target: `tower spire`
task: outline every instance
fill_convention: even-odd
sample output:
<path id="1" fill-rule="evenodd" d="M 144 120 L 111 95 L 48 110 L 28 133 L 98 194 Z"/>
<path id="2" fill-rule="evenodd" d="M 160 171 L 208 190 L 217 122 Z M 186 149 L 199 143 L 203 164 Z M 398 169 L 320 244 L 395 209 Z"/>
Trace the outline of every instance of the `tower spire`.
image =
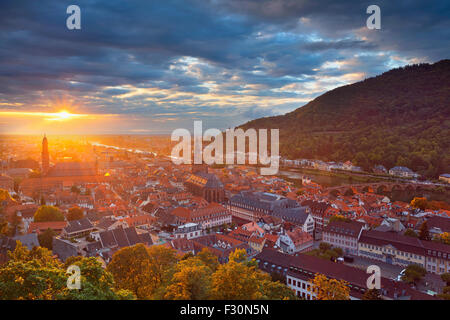
<path id="1" fill-rule="evenodd" d="M 45 175 L 48 173 L 49 167 L 49 160 L 48 145 L 48 141 L 45 133 L 44 136 L 42 143 L 42 160 L 41 158 L 42 164 L 41 162 L 42 168 L 42 174 Z"/>

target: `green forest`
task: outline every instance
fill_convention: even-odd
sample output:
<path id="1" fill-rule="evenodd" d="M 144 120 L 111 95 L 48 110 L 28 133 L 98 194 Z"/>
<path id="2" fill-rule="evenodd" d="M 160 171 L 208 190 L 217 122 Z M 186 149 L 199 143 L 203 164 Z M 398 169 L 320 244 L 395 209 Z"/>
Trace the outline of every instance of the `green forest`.
<path id="1" fill-rule="evenodd" d="M 378 164 L 384 165 L 388 169 L 394 166 L 405 166 L 426 177 L 437 178 L 441 173 L 450 173 L 450 60 L 443 60 L 434 64 L 417 64 L 391 70 L 380 75 L 357 83 L 337 88 L 318 97 L 304 106 L 284 115 L 253 120 L 240 127 L 244 129 L 253 128 L 280 128 L 280 152 L 282 156 L 292 159 L 302 158 L 329 161 L 350 161 L 368 171 Z"/>

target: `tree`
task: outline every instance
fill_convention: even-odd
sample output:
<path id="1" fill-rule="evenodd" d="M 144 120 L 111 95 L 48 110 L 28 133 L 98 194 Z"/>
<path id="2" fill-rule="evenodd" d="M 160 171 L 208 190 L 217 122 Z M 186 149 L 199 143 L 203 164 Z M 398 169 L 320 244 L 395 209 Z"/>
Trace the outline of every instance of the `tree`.
<path id="1" fill-rule="evenodd" d="M 276 300 L 287 299 L 295 299 L 293 291 L 284 284 L 277 281 L 272 281 L 269 275 L 260 271 L 257 267 L 256 263 L 247 259 L 243 259 L 246 250 L 238 249 L 230 254 L 229 261 L 225 264 L 220 265 L 212 276 L 212 283 L 211 296 L 213 299 L 226 300 L 232 299 L 236 300 L 255 299 L 272 299 Z"/>
<path id="2" fill-rule="evenodd" d="M 316 274 L 314 279 L 310 280 L 312 292 L 317 300 L 349 300 L 350 289 L 347 282 L 342 280 L 332 279 L 328 279 L 325 275 L 321 274 Z"/>
<path id="3" fill-rule="evenodd" d="M 115 290 L 115 285 L 113 275 L 109 272 L 102 268 L 102 264 L 94 257 L 87 258 L 78 256 L 70 262 L 66 261 L 64 268 L 65 271 L 71 265 L 75 265 L 80 268 L 81 280 L 81 290 L 68 290 L 60 299 L 81 300 L 131 300 L 136 298 L 129 290 Z"/>
<path id="4" fill-rule="evenodd" d="M 370 289 L 365 292 L 363 296 L 363 300 L 383 300 L 382 296 L 381 295 L 379 290 L 374 288 L 375 289 Z"/>
<path id="5" fill-rule="evenodd" d="M 4 217 L 0 215 L 0 235 L 8 236 L 12 236 L 10 227 L 9 229 L 9 224 L 8 222 Z"/>
<path id="6" fill-rule="evenodd" d="M 413 230 L 409 228 L 404 232 L 405 237 L 406 236 L 413 237 L 417 238 L 418 236 L 418 234 Z"/>
<path id="7" fill-rule="evenodd" d="M 323 242 L 321 242 L 318 249 L 313 249 L 306 253 L 308 255 L 315 256 L 323 259 L 335 261 L 338 257 L 342 256 L 343 252 L 343 250 L 342 249 L 337 247 L 333 248 L 330 244 Z"/>
<path id="8" fill-rule="evenodd" d="M 76 186 L 72 186 L 71 188 L 71 192 L 79 194 L 81 193 L 80 189 Z"/>
<path id="9" fill-rule="evenodd" d="M 320 242 L 319 247 L 320 250 L 324 252 L 331 249 L 332 248 L 331 244 L 323 242 Z"/>
<path id="10" fill-rule="evenodd" d="M 425 221 L 421 224 L 419 234 L 419 239 L 424 240 L 431 240 L 431 236 L 430 236 L 428 228 L 427 221 Z"/>
<path id="11" fill-rule="evenodd" d="M 59 209 L 53 206 L 42 205 L 44 206 L 40 206 L 34 215 L 34 222 L 39 222 L 58 221 L 64 221 L 64 216 Z"/>
<path id="12" fill-rule="evenodd" d="M 149 299 L 153 291 L 152 280 L 149 268 L 150 258 L 147 250 L 145 246 L 140 244 L 134 246 L 122 248 L 114 254 L 110 263 L 108 264 L 107 269 L 115 277 L 115 284 L 117 289 L 127 289 L 134 293 L 138 299 Z"/>
<path id="13" fill-rule="evenodd" d="M 68 213 L 66 217 L 68 221 L 79 220 L 83 218 L 84 216 L 84 214 L 81 208 L 77 207 L 73 207 L 68 210 Z"/>
<path id="14" fill-rule="evenodd" d="M 443 232 L 442 234 L 436 235 L 434 240 L 442 243 L 450 245 L 450 232 Z"/>
<path id="15" fill-rule="evenodd" d="M 192 257 L 185 260 L 180 261 L 176 266 L 173 274 L 164 289 L 163 299 L 178 300 L 204 300 L 209 298 L 211 287 L 211 279 L 212 269 L 206 265 L 202 260 L 197 257 Z"/>
<path id="16" fill-rule="evenodd" d="M 138 299 L 151 299 L 155 291 L 161 284 L 164 278 L 165 272 L 172 267 L 173 267 L 177 260 L 174 250 L 161 246 L 154 246 L 147 248 L 142 243 L 131 247 L 122 248 L 114 254 L 111 261 L 106 269 L 114 276 L 116 288 L 129 290 L 135 294 Z"/>
<path id="17" fill-rule="evenodd" d="M 282 274 L 278 272 L 274 271 L 275 272 L 271 272 L 270 274 L 272 281 L 277 281 L 281 283 L 286 283 L 286 277 Z"/>
<path id="18" fill-rule="evenodd" d="M 422 267 L 416 264 L 409 264 L 405 270 L 405 274 L 402 276 L 401 280 L 405 282 L 415 284 L 419 281 L 425 276 L 426 272 L 426 270 Z"/>
<path id="19" fill-rule="evenodd" d="M 57 234 L 53 229 L 49 228 L 40 234 L 38 236 L 39 243 L 41 247 L 44 247 L 52 251 L 53 237 L 57 235 Z"/>
<path id="20" fill-rule="evenodd" d="M 414 197 L 411 201 L 410 203 L 411 207 L 422 210 L 425 210 L 427 207 L 428 209 L 428 203 L 426 198 L 422 197 Z"/>
<path id="21" fill-rule="evenodd" d="M 23 228 L 23 224 L 21 215 L 20 217 L 16 211 L 13 215 L 11 223 L 10 234 L 12 236 L 14 236 L 18 234 L 22 234 Z"/>
<path id="22" fill-rule="evenodd" d="M 130 292 L 122 291 L 115 291 L 113 287 L 114 282 L 111 274 L 105 271 L 100 264 L 95 258 L 76 257 L 69 262 L 79 265 L 81 272 L 81 286 L 80 290 L 69 290 L 67 287 L 68 274 L 66 274 L 67 266 L 63 264 L 53 257 L 51 252 L 47 248 L 37 247 L 29 250 L 18 241 L 14 251 L 9 253 L 9 261 L 0 267 L 0 299 L 11 300 L 24 299 L 39 300 L 74 299 L 108 299 L 112 300 L 119 299 L 129 299 L 133 298 Z"/>
<path id="23" fill-rule="evenodd" d="M 219 264 L 217 257 L 208 249 L 207 248 L 203 248 L 197 255 L 198 258 L 207 266 L 214 272 L 216 271 Z"/>
<path id="24" fill-rule="evenodd" d="M 450 273 L 444 273 L 442 275 L 441 273 L 441 278 L 445 283 L 446 281 L 446 285 L 449 286 L 450 286 Z"/>
<path id="25" fill-rule="evenodd" d="M 343 216 L 341 215 L 336 215 L 332 216 L 329 220 L 329 224 L 330 223 L 334 221 L 343 222 L 351 222 L 351 219 Z"/>

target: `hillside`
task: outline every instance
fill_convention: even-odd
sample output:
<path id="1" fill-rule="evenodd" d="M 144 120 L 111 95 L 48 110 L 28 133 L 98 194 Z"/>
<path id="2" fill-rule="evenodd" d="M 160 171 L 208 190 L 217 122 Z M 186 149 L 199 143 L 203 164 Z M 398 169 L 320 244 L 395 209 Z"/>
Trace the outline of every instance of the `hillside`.
<path id="1" fill-rule="evenodd" d="M 337 88 L 318 97 L 304 106 L 284 115 L 253 120 L 241 126 L 243 128 L 280 128 L 280 151 L 282 155 L 291 158 L 321 159 L 327 161 L 343 161 L 350 160 L 368 170 L 376 164 L 382 164 L 388 169 L 396 165 L 406 166 L 428 177 L 437 177 L 440 173 L 450 172 L 450 60 L 443 60 L 434 64 L 413 65 L 391 70 L 380 75 L 357 83 Z"/>

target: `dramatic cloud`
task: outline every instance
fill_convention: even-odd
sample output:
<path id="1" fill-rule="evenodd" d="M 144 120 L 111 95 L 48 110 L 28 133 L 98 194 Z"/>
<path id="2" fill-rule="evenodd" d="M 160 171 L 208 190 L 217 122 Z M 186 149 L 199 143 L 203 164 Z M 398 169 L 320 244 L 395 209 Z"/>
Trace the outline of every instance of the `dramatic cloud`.
<path id="1" fill-rule="evenodd" d="M 434 62 L 448 57 L 450 32 L 448 1 L 378 1 L 381 11 L 381 30 L 367 30 L 366 25 L 368 3 L 351 1 L 257 0 L 203 0 L 181 1 L 114 0 L 102 1 L 24 0 L 18 1 L 4 0 L 0 6 L 0 116 L 9 112 L 30 112 L 53 113 L 67 107 L 72 113 L 103 115 L 114 123 L 83 128 L 87 132 L 149 133 L 168 132 L 177 127 L 192 127 L 193 120 L 204 120 L 207 125 L 222 129 L 240 124 L 257 117 L 276 115 L 294 110 L 327 90 L 381 73 L 391 68 L 417 62 Z M 67 30 L 66 25 L 66 7 L 72 4 L 81 6 L 82 30 Z M 13 131 L 11 121 L 2 121 L 1 132 Z"/>

